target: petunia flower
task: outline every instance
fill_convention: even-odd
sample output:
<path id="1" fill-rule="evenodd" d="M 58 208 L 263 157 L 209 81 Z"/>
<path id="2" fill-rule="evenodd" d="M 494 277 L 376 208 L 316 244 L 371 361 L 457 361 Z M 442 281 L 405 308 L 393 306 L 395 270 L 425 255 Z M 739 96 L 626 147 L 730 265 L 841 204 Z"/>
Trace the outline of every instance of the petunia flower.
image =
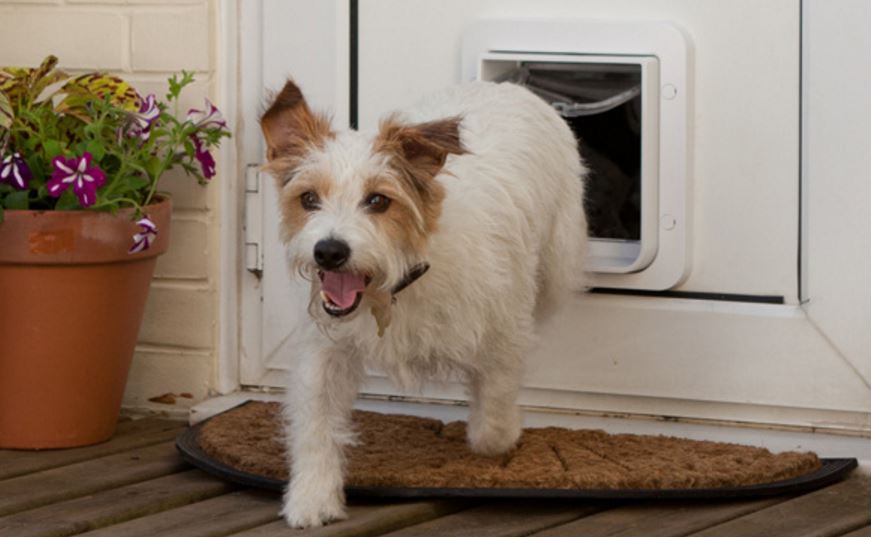
<path id="1" fill-rule="evenodd" d="M 160 109 L 157 104 L 155 94 L 150 94 L 142 100 L 138 111 L 130 114 L 132 122 L 128 130 L 128 135 L 141 138 L 143 140 L 147 140 L 150 134 L 150 130 L 152 126 L 158 119 L 160 115 Z"/>
<path id="2" fill-rule="evenodd" d="M 227 125 L 220 111 L 207 99 L 205 99 L 205 110 L 189 109 L 186 119 L 199 129 L 213 129 L 217 128 L 224 129 Z"/>
<path id="3" fill-rule="evenodd" d="M 211 179 L 216 173 L 215 161 L 203 142 L 200 138 L 192 134 L 191 139 L 195 148 L 195 158 L 199 161 L 203 175 L 207 179 Z"/>
<path id="4" fill-rule="evenodd" d="M 32 179 L 32 173 L 26 162 L 17 151 L 7 156 L 0 162 L 0 183 L 8 183 L 20 190 L 27 189 L 29 181 Z"/>
<path id="5" fill-rule="evenodd" d="M 206 138 L 205 131 L 218 129 L 222 130 L 226 129 L 227 124 L 220 111 L 206 98 L 204 110 L 190 109 L 187 115 L 187 121 L 193 124 L 196 130 L 190 137 L 195 149 L 195 157 L 199 162 L 203 175 L 206 179 L 210 179 L 216 174 L 215 165 L 215 161 L 209 150 L 205 142 Z"/>
<path id="6" fill-rule="evenodd" d="M 134 254 L 148 249 L 158 233 L 157 227 L 151 219 L 146 215 L 135 223 L 142 229 L 133 235 L 133 239 L 134 243 L 128 251 L 128 254 Z"/>
<path id="7" fill-rule="evenodd" d="M 82 157 L 74 157 L 67 159 L 61 156 L 55 157 L 52 162 L 54 171 L 46 186 L 50 195 L 56 198 L 61 196 L 63 192 L 71 186 L 80 203 L 83 208 L 93 205 L 96 200 L 96 190 L 106 182 L 105 174 L 97 165 L 91 166 L 92 156 L 89 152 L 85 152 Z"/>

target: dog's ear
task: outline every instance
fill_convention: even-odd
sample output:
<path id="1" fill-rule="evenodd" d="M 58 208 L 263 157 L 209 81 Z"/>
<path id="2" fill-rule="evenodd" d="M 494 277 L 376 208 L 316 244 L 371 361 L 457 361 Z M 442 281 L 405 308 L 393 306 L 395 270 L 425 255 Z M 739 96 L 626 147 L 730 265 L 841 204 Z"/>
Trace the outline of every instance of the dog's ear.
<path id="1" fill-rule="evenodd" d="M 461 144 L 459 128 L 462 120 L 459 116 L 419 124 L 404 124 L 395 116 L 391 116 L 381 122 L 380 131 L 375 141 L 375 150 L 390 153 L 401 160 L 401 165 L 406 165 L 416 171 L 416 175 L 423 174 L 432 179 L 441 169 L 449 154 L 463 154 L 467 152 Z"/>
<path id="2" fill-rule="evenodd" d="M 267 144 L 267 157 L 271 164 L 275 159 L 298 159 L 314 147 L 321 147 L 326 140 L 334 135 L 331 129 L 329 120 L 323 116 L 312 114 L 298 86 L 293 81 L 288 80 L 281 91 L 276 95 L 272 103 L 259 121 Z"/>

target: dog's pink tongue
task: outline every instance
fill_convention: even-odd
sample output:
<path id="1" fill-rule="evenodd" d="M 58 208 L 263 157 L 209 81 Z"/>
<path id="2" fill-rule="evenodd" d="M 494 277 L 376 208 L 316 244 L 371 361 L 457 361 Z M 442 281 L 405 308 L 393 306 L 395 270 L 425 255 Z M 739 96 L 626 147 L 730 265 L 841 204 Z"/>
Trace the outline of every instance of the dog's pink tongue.
<path id="1" fill-rule="evenodd" d="M 338 272 L 324 271 L 322 281 L 322 289 L 324 292 L 333 303 L 344 309 L 348 308 L 353 305 L 356 298 L 357 293 L 364 291 L 366 285 L 364 276 L 357 274 L 346 272 Z"/>

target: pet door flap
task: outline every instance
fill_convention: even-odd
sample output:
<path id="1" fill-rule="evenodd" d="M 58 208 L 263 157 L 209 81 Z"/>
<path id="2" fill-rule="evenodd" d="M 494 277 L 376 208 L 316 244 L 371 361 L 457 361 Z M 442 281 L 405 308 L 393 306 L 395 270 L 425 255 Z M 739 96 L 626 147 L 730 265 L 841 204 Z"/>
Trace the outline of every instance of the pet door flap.
<path id="1" fill-rule="evenodd" d="M 532 62 L 524 64 L 498 78 L 497 82 L 510 82 L 524 86 L 552 105 L 564 118 L 570 118 L 600 114 L 623 105 L 641 94 L 641 83 L 639 74 L 633 69 L 620 69 L 620 66 L 611 66 L 608 72 L 584 69 L 582 64 L 567 64 Z"/>

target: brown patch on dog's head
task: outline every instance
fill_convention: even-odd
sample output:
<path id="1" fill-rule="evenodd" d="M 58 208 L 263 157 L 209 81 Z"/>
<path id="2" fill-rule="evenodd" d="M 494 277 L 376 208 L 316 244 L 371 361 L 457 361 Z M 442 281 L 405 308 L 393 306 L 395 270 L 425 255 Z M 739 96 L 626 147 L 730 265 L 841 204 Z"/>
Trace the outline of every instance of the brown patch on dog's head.
<path id="1" fill-rule="evenodd" d="M 277 94 L 272 103 L 260 120 L 261 126 L 267 145 L 267 156 L 269 163 L 263 168 L 278 178 L 280 185 L 286 183 L 286 177 L 300 162 L 307 153 L 315 148 L 322 147 L 328 139 L 334 137 L 328 118 L 311 112 L 298 86 L 293 81 L 288 80 L 282 90 Z"/>
<path id="2" fill-rule="evenodd" d="M 406 207 L 412 212 L 404 214 L 400 211 L 386 212 L 385 217 L 398 219 L 388 228 L 399 230 L 399 226 L 405 226 L 407 234 L 408 222 L 399 221 L 414 216 L 414 220 L 419 220 L 417 227 L 424 236 L 415 238 L 412 242 L 417 243 L 435 230 L 441 211 L 441 204 L 445 196 L 444 187 L 435 180 L 450 154 L 462 155 L 467 152 L 462 145 L 459 133 L 461 118 L 457 117 L 417 124 L 404 124 L 395 116 L 391 116 L 381 122 L 380 131 L 373 144 L 374 151 L 389 154 L 390 163 L 397 173 L 399 188 L 412 207 Z M 416 211 L 420 218 L 411 214 Z"/>
<path id="3" fill-rule="evenodd" d="M 425 202 L 419 190 L 402 175 L 391 174 L 371 177 L 365 181 L 364 199 L 373 194 L 380 194 L 390 199 L 391 203 L 385 211 L 371 214 L 371 218 L 382 235 L 389 237 L 392 243 L 400 245 L 404 248 L 420 252 L 424 250 L 428 233 L 432 231 L 427 224 L 427 216 L 424 212 L 429 205 L 438 207 L 444 196 L 443 190 L 439 185 L 431 194 L 433 198 L 431 203 Z"/>

